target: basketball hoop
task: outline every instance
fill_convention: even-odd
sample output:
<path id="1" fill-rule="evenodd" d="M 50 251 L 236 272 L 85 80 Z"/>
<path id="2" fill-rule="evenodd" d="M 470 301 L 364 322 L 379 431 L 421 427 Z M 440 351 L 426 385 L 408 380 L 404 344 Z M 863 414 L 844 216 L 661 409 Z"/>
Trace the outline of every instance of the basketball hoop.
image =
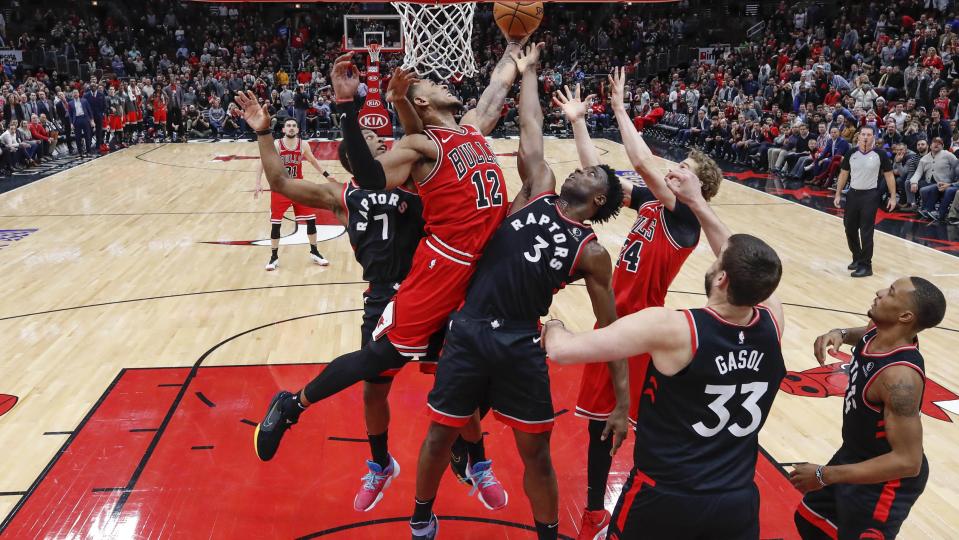
<path id="1" fill-rule="evenodd" d="M 421 78 L 433 74 L 443 80 L 447 80 L 453 77 L 473 77 L 477 70 L 471 47 L 475 3 L 423 4 L 404 2 L 393 2 L 392 4 L 401 17 L 405 53 L 402 68 L 414 70 Z"/>
<path id="2" fill-rule="evenodd" d="M 370 57 L 371 63 L 378 63 L 380 59 L 381 45 L 375 42 L 371 43 L 367 46 L 367 50 Z"/>

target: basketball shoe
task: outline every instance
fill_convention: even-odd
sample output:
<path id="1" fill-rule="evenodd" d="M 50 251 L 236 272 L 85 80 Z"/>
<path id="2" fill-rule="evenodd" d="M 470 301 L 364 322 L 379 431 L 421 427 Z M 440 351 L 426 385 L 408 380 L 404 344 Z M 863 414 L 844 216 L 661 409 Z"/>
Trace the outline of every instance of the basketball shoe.
<path id="1" fill-rule="evenodd" d="M 410 524 L 412 535 L 412 540 L 434 540 L 437 535 L 439 527 L 439 523 L 435 514 L 430 514 L 430 520 L 426 523 L 415 523 L 411 521 Z"/>
<path id="2" fill-rule="evenodd" d="M 366 461 L 369 471 L 362 479 L 363 483 L 354 500 L 354 509 L 357 511 L 370 511 L 383 497 L 383 491 L 389 487 L 393 479 L 400 475 L 400 466 L 392 456 L 390 456 L 390 464 L 385 469 L 375 462 L 370 460 Z"/>
<path id="3" fill-rule="evenodd" d="M 280 391 L 272 398 L 265 418 L 256 427 L 254 435 L 255 451 L 260 460 L 269 462 L 275 454 L 285 431 L 298 422 L 298 418 L 303 409 L 293 400 L 294 394 L 287 391 Z"/>
<path id="4" fill-rule="evenodd" d="M 594 511 L 584 510 L 580 530 L 576 540 L 598 540 L 606 537 L 607 530 L 611 520 L 611 515 L 607 510 L 603 509 Z"/>
<path id="5" fill-rule="evenodd" d="M 508 494 L 493 474 L 491 466 L 493 460 L 487 460 L 474 464 L 470 464 L 467 468 L 467 477 L 472 483 L 473 487 L 469 494 L 471 496 L 475 493 L 484 506 L 490 510 L 499 510 L 505 507 L 508 502 Z"/>
<path id="6" fill-rule="evenodd" d="M 277 269 L 279 265 L 278 258 L 271 258 L 267 265 L 266 264 L 265 269 L 268 271 L 273 271 Z"/>
<path id="7" fill-rule="evenodd" d="M 322 256 L 317 250 L 316 252 L 314 247 L 314 251 L 311 251 L 310 257 L 313 263 L 321 266 L 325 266 L 329 265 L 329 261 Z"/>
<path id="8" fill-rule="evenodd" d="M 450 469 L 459 482 L 470 485 L 473 485 L 467 474 L 468 460 L 468 452 L 462 439 L 458 438 L 454 443 L 450 451 Z"/>

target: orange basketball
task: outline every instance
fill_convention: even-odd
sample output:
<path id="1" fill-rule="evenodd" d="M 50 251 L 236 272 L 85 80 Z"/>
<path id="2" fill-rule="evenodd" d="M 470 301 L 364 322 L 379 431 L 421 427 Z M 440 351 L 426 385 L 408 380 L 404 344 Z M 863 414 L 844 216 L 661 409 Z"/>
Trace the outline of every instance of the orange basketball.
<path id="1" fill-rule="evenodd" d="M 494 2 L 494 18 L 498 26 L 511 41 L 521 41 L 534 32 L 538 27 L 543 19 L 544 11 L 543 2 Z"/>

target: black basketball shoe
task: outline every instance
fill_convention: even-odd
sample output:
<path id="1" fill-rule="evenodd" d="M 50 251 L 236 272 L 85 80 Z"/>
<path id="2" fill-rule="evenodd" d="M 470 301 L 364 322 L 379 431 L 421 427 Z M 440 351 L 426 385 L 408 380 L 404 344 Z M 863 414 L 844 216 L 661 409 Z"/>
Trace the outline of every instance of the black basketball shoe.
<path id="1" fill-rule="evenodd" d="M 298 406 L 292 399 L 294 395 L 287 391 L 280 391 L 271 400 L 268 411 L 262 422 L 257 425 L 254 434 L 255 451 L 260 460 L 267 461 L 272 459 L 278 448 L 285 431 L 298 422 L 298 418 L 301 411 Z"/>
<path id="2" fill-rule="evenodd" d="M 462 483 L 472 485 L 472 482 L 467 475 L 468 457 L 467 449 L 464 440 L 458 437 L 451 447 L 450 454 L 450 468 L 455 477 Z"/>

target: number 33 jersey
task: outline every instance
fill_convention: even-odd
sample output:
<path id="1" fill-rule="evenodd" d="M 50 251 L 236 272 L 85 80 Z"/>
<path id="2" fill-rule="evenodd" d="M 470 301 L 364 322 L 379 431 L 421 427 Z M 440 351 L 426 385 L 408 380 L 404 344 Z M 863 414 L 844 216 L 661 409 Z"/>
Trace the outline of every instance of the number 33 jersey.
<path id="1" fill-rule="evenodd" d="M 785 372 L 777 323 L 768 308 L 757 306 L 748 325 L 737 325 L 724 320 L 710 308 L 685 310 L 692 346 L 692 360 L 686 368 L 672 376 L 663 376 L 651 362 L 646 375 L 636 432 L 635 466 L 662 487 L 684 492 L 713 492 L 740 489 L 753 484 L 758 450 L 758 433 L 767 418 Z"/>

